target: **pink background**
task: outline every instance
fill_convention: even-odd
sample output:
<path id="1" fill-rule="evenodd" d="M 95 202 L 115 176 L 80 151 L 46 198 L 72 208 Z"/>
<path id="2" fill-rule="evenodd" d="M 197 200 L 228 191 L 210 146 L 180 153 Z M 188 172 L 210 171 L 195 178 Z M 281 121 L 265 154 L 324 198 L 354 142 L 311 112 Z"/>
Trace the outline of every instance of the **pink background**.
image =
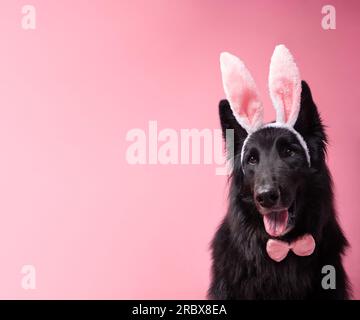
<path id="1" fill-rule="evenodd" d="M 220 52 L 226 50 L 242 57 L 254 76 L 266 105 L 268 119 L 273 115 L 267 91 L 267 76 L 270 57 L 276 44 L 285 43 L 296 57 L 303 78 L 308 81 L 328 129 L 330 139 L 329 162 L 335 181 L 337 206 L 341 224 L 352 246 L 345 261 L 354 289 L 356 298 L 360 298 L 360 204 L 358 191 L 360 146 L 359 122 L 360 80 L 359 46 L 360 26 L 360 1 L 330 1 L 337 9 L 337 29 L 325 31 L 321 27 L 321 9 L 328 1 L 204 1 L 156 0 L 102 1 L 9 0 L 0 2 L 0 30 L 1 48 L 0 71 L 0 214 L 0 298 L 167 298 L 204 298 L 208 287 L 210 262 L 209 243 L 226 209 L 226 177 L 214 175 L 216 165 L 128 165 L 124 156 L 130 143 L 125 140 L 127 131 L 133 128 L 147 130 L 148 120 L 156 120 L 160 128 L 218 128 L 217 103 L 223 96 L 218 60 Z M 32 3 L 37 10 L 37 30 L 27 32 L 21 28 L 21 6 Z M 36 290 L 24 290 L 21 286 L 21 266 L 32 263 L 36 269 Z"/>

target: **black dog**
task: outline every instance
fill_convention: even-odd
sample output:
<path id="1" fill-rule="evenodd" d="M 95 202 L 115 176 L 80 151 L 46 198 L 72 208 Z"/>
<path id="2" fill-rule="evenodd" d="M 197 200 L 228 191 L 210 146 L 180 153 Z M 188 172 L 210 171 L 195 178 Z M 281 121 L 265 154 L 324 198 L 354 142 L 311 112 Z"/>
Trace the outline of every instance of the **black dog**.
<path id="1" fill-rule="evenodd" d="M 230 182 L 229 204 L 228 211 L 212 242 L 212 280 L 208 293 L 209 299 L 348 299 L 350 294 L 350 286 L 342 264 L 342 256 L 348 244 L 346 239 L 337 221 L 334 206 L 331 177 L 325 161 L 327 140 L 321 120 L 308 85 L 302 80 L 300 112 L 293 128 L 305 139 L 311 158 L 311 168 L 307 165 L 305 155 L 293 133 L 282 128 L 271 127 L 260 130 L 252 135 L 246 145 L 242 165 L 240 154 L 243 143 L 248 134 L 237 122 L 227 100 L 221 100 L 219 107 L 220 117 L 224 138 L 226 129 L 234 129 L 234 141 L 228 142 L 234 145 L 233 170 Z M 266 251 L 266 243 L 270 237 L 264 226 L 263 216 L 280 208 L 287 208 L 289 213 L 288 226 L 290 231 L 278 239 L 289 243 L 307 233 L 312 235 L 316 243 L 315 251 L 310 256 L 298 257 L 291 250 L 283 261 L 277 262 L 271 259 Z M 323 274 L 321 269 L 327 265 L 333 266 L 336 271 L 336 289 L 324 289 L 322 285 Z"/>

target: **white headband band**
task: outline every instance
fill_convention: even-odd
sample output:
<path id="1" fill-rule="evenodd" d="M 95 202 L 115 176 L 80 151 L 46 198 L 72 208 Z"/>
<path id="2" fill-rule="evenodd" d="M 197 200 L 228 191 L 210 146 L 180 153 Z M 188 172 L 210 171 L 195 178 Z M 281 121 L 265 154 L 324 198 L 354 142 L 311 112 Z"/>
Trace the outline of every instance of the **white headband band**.
<path id="1" fill-rule="evenodd" d="M 300 134 L 294 128 L 300 110 L 301 88 L 301 77 L 297 66 L 289 50 L 283 45 L 276 46 L 270 62 L 269 79 L 268 83 L 270 96 L 274 107 L 276 111 L 276 122 L 272 123 L 264 124 L 263 119 L 263 106 L 261 102 L 255 82 L 245 65 L 240 59 L 230 53 L 224 52 L 220 55 L 220 64 L 225 94 L 237 122 L 247 131 L 248 135 L 243 144 L 241 152 L 241 161 L 243 160 L 244 150 L 246 144 L 253 133 L 264 128 L 271 127 L 287 129 L 294 134 L 303 148 L 307 159 L 308 165 L 311 166 L 310 154 L 306 142 Z"/>
<path id="2" fill-rule="evenodd" d="M 266 124 L 255 131 L 249 134 L 248 135 L 244 141 L 242 146 L 241 153 L 241 163 L 244 163 L 243 162 L 245 147 L 249 139 L 252 135 L 253 133 L 265 128 L 281 128 L 286 129 L 293 133 L 296 137 L 304 150 L 307 161 L 309 167 L 311 167 L 311 162 L 309 150 L 307 145 L 305 141 L 301 135 L 292 127 L 289 126 L 285 124 L 278 123 L 274 122 L 276 123 L 270 123 Z"/>

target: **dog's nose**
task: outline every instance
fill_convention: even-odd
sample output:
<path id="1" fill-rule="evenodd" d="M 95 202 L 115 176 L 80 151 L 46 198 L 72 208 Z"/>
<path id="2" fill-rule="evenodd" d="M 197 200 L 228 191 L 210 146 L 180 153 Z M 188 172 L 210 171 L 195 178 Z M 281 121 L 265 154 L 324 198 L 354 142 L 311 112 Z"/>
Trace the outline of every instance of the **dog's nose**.
<path id="1" fill-rule="evenodd" d="M 276 205 L 278 201 L 279 197 L 279 193 L 277 189 L 273 188 L 266 188 L 268 189 L 263 189 L 256 194 L 256 200 L 262 207 L 266 208 L 270 208 Z"/>

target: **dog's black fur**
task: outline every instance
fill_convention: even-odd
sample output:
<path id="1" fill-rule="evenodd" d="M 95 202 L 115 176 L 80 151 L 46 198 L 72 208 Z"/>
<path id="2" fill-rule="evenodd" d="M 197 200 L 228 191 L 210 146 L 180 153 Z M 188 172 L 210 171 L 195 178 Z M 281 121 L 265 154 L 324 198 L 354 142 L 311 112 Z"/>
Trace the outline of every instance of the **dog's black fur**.
<path id="1" fill-rule="evenodd" d="M 221 100 L 219 107 L 220 117 L 224 138 L 226 137 L 226 129 L 234 129 L 234 141 L 227 141 L 227 145 L 234 144 L 233 172 L 230 178 L 229 206 L 228 211 L 212 242 L 212 279 L 208 294 L 209 299 L 348 299 L 350 294 L 350 286 L 341 260 L 348 243 L 337 221 L 334 205 L 331 177 L 325 161 L 327 138 L 318 112 L 307 83 L 302 81 L 301 107 L 298 118 L 294 128 L 302 135 L 308 146 L 311 158 L 311 168 L 307 163 L 304 151 L 293 133 L 285 129 L 277 128 L 265 128 L 254 133 L 246 145 L 243 164 L 244 173 L 240 159 L 240 152 L 247 133 L 236 121 L 227 100 Z M 279 202 L 284 206 L 292 206 L 293 214 L 293 229 L 278 239 L 289 242 L 306 233 L 312 234 L 316 242 L 316 248 L 312 255 L 301 258 L 290 251 L 287 257 L 281 262 L 276 262 L 270 259 L 265 250 L 266 243 L 270 236 L 266 233 L 256 197 L 257 190 L 265 183 L 270 183 L 279 190 Z M 333 265 L 336 271 L 336 289 L 323 289 L 321 283 L 324 276 L 321 269 L 326 265 Z"/>

